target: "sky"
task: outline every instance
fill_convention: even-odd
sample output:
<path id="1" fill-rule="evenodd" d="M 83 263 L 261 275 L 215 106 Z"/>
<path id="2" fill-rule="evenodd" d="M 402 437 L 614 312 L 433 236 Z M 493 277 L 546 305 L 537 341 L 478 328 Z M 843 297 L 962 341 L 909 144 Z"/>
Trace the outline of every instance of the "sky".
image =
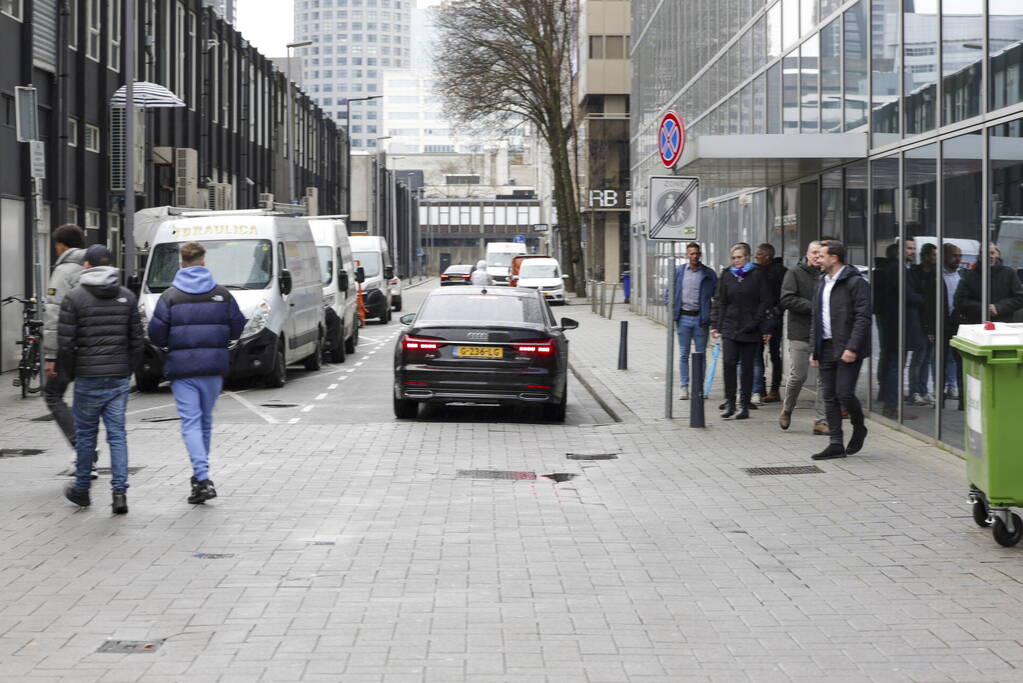
<path id="1" fill-rule="evenodd" d="M 246 39 L 267 57 L 279 57 L 286 56 L 286 44 L 293 41 L 294 20 L 293 15 L 293 0 L 277 0 L 270 2 L 263 0 L 237 0 L 238 28 Z M 417 6 L 424 7 L 439 4 L 440 0 L 417 0 Z"/>

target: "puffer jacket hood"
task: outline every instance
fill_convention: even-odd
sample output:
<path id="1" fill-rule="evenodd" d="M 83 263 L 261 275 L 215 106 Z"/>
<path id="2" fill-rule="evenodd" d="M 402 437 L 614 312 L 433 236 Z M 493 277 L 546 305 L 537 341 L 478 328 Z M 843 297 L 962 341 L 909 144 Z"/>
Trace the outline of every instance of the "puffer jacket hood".
<path id="1" fill-rule="evenodd" d="M 217 285 L 210 271 L 205 266 L 191 266 L 179 270 L 176 275 L 173 281 L 173 286 L 185 293 L 190 294 L 202 294 L 210 291 Z"/>
<path id="2" fill-rule="evenodd" d="M 98 266 L 81 271 L 78 284 L 89 288 L 96 297 L 103 299 L 109 299 L 117 296 L 121 288 L 119 282 L 119 270 L 112 266 Z"/>

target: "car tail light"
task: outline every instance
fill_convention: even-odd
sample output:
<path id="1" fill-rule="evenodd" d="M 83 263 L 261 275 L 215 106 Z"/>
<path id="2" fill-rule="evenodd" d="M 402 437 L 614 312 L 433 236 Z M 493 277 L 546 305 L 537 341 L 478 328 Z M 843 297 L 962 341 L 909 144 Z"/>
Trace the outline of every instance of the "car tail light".
<path id="1" fill-rule="evenodd" d="M 423 339 L 405 335 L 402 339 L 402 348 L 406 351 L 435 351 L 445 344 L 444 342 L 431 339 Z"/>
<path id="2" fill-rule="evenodd" d="M 441 274 L 440 277 L 440 279 L 449 279 L 450 276 L 447 274 Z"/>
<path id="3" fill-rule="evenodd" d="M 464 279 L 471 279 L 471 275 L 469 274 L 463 274 L 461 277 Z"/>
<path id="4" fill-rule="evenodd" d="M 552 355 L 556 348 L 555 344 L 553 340 L 532 342 L 518 343 L 514 345 L 516 350 L 519 354 L 545 356 Z"/>
<path id="5" fill-rule="evenodd" d="M 399 284 L 399 279 L 397 278 L 393 278 L 389 280 L 388 284 L 393 286 Z"/>
<path id="6" fill-rule="evenodd" d="M 404 385 L 411 386 L 427 386 L 428 384 L 427 382 L 423 381 L 406 381 L 405 380 Z"/>

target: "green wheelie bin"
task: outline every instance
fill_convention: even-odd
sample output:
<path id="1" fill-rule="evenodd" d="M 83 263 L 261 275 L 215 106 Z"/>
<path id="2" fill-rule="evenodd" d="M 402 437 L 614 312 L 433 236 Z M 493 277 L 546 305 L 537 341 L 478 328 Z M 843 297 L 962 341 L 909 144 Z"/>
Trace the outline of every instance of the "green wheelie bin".
<path id="1" fill-rule="evenodd" d="M 966 466 L 975 523 L 983 527 L 991 526 L 995 541 L 1005 547 L 1015 546 L 1023 537 L 1023 522 L 1019 515 L 1011 512 L 1011 507 L 1023 507 L 1023 372 L 1023 324 L 990 323 L 960 326 L 950 344 L 959 351 L 963 361 L 963 384 L 960 388 L 964 401 Z"/>

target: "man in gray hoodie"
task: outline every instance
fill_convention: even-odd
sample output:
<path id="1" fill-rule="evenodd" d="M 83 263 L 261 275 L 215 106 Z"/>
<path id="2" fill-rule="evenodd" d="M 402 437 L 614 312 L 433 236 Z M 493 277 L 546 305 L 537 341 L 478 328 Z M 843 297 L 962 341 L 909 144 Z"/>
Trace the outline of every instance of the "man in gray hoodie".
<path id="1" fill-rule="evenodd" d="M 808 244 L 805 260 L 786 272 L 781 288 L 780 308 L 788 311 L 788 325 L 789 373 L 779 424 L 783 430 L 787 430 L 791 422 L 791 415 L 807 377 L 810 364 L 810 331 L 813 302 L 821 272 L 819 267 L 821 242 L 813 241 Z M 816 416 L 814 428 L 814 434 L 828 435 L 829 431 L 824 411 L 822 391 L 819 377 L 814 407 Z"/>
<path id="2" fill-rule="evenodd" d="M 58 341 L 58 326 L 60 307 L 64 298 L 77 284 L 82 271 L 85 252 L 85 238 L 83 230 L 77 225 L 65 224 L 56 228 L 53 233 L 54 248 L 57 258 L 50 277 L 46 294 L 44 316 L 43 350 L 45 363 L 45 382 L 43 394 L 46 405 L 61 431 L 74 450 L 76 435 L 73 416 L 63 397 L 70 381 L 66 373 L 61 373 L 57 363 Z M 72 475 L 75 468 L 71 466 Z"/>

